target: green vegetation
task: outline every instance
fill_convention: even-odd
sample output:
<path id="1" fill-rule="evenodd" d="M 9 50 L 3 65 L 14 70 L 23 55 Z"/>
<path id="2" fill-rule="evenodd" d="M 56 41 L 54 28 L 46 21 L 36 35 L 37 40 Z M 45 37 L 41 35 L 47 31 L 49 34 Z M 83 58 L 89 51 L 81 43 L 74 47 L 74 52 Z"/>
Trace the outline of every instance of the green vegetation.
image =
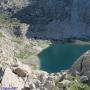
<path id="1" fill-rule="evenodd" d="M 79 76 L 73 77 L 72 76 L 70 77 L 71 81 L 70 90 L 90 90 L 90 87 L 86 84 L 80 82 L 80 77 Z"/>
<path id="2" fill-rule="evenodd" d="M 0 32 L 0 37 L 4 37 L 5 36 L 1 33 L 3 32 Z"/>
<path id="3" fill-rule="evenodd" d="M 0 26 L 7 27 L 20 26 L 20 24 L 19 20 L 15 19 L 13 19 L 9 18 L 9 16 L 5 14 L 0 14 Z"/>
<path id="4" fill-rule="evenodd" d="M 26 50 L 22 50 L 14 56 L 17 56 L 15 57 L 22 59 L 26 59 L 30 57 L 32 54 L 33 56 L 33 53 Z"/>
<path id="5" fill-rule="evenodd" d="M 17 43 L 18 44 L 22 44 L 23 43 L 23 39 L 19 37 L 18 38 L 14 36 L 11 41 Z"/>

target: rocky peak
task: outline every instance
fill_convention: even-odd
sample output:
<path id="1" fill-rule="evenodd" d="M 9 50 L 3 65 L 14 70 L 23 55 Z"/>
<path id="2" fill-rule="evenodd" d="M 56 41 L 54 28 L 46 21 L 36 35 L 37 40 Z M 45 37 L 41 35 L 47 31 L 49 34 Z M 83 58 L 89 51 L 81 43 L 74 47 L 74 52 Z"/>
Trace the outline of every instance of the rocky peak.
<path id="1" fill-rule="evenodd" d="M 0 12 L 4 13 L 4 12 L 13 14 L 14 13 L 18 10 L 19 10 L 24 7 L 28 5 L 29 4 L 29 0 L 0 0 Z"/>

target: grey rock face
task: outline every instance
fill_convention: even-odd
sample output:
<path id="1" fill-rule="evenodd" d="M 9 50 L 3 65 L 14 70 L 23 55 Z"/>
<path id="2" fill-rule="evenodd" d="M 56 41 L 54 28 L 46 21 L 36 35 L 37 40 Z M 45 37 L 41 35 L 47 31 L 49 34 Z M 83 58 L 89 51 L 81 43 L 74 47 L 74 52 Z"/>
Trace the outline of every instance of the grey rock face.
<path id="1" fill-rule="evenodd" d="M 30 84 L 29 87 L 31 90 L 35 90 L 36 88 L 34 84 Z"/>
<path id="2" fill-rule="evenodd" d="M 1 0 L 0 3 L 0 12 L 2 13 L 6 12 L 7 14 L 11 13 L 16 15 L 12 16 L 17 18 L 22 22 L 31 24 L 30 25 L 30 27 L 26 35 L 29 38 L 33 38 L 50 39 L 55 39 L 59 40 L 68 39 L 80 39 L 89 40 L 90 38 L 90 1 L 88 0 L 54 0 L 16 0 Z M 51 33 L 52 30 L 52 35 Z"/>
<path id="3" fill-rule="evenodd" d="M 45 87 L 49 90 L 53 90 L 53 89 L 55 86 L 55 82 L 53 81 L 47 81 L 44 86 Z"/>
<path id="4" fill-rule="evenodd" d="M 28 5 L 29 4 L 29 0 L 16 0 L 18 1 L 14 0 L 0 0 L 0 13 L 4 13 L 4 12 L 8 14 L 8 13 L 12 13 L 12 14 L 24 7 Z"/>
<path id="5" fill-rule="evenodd" d="M 87 83 L 88 81 L 88 77 L 86 76 L 81 76 L 80 81 L 83 83 Z"/>
<path id="6" fill-rule="evenodd" d="M 30 28 L 27 33 L 27 37 L 29 38 L 31 37 L 42 38 L 53 39 L 57 39 L 59 40 L 71 38 L 76 39 L 90 39 L 90 1 L 88 0 L 57 0 L 34 0 L 29 6 L 19 11 L 16 15 L 17 18 L 23 22 L 31 24 Z M 52 30 L 52 35 L 51 33 Z"/>
<path id="7" fill-rule="evenodd" d="M 78 72 L 82 77 L 82 75 L 87 76 L 87 77 L 89 81 L 89 85 L 90 83 L 90 50 L 88 51 L 81 56 L 72 66 L 70 70 L 72 73 L 74 72 Z M 86 78 L 83 78 L 82 81 L 85 79 L 86 81 Z"/>
<path id="8" fill-rule="evenodd" d="M 87 82 L 90 86 L 90 71 L 87 72 L 85 72 L 84 75 L 85 76 L 89 77 L 88 78 L 88 82 Z"/>
<path id="9" fill-rule="evenodd" d="M 1 85 L 3 86 L 1 87 L 6 87 L 10 88 L 14 87 L 18 90 L 20 90 L 24 87 L 24 83 L 22 79 L 23 78 L 20 78 L 12 72 L 12 71 L 8 66 L 5 70 L 2 80 Z"/>
<path id="10" fill-rule="evenodd" d="M 59 40 L 68 39 L 80 39 L 89 40 L 90 38 L 90 1 L 88 0 L 54 0 L 16 0 L 1 0 L 0 3 L 0 10 L 1 14 L 3 12 L 14 14 L 16 14 L 12 16 L 15 17 L 19 19 L 22 22 L 30 24 L 30 27 L 26 35 L 29 38 L 33 38 L 50 39 L 55 39 Z M 52 35 L 51 33 L 52 30 Z"/>
<path id="11" fill-rule="evenodd" d="M 82 75 L 87 72 L 90 71 L 90 64 L 89 66 L 90 62 L 90 50 L 88 51 L 81 56 L 80 57 L 77 61 L 76 59 L 76 62 L 72 65 L 71 69 L 72 71 L 76 71 L 80 73 Z"/>
<path id="12" fill-rule="evenodd" d="M 28 76 L 27 75 L 26 71 L 23 70 L 19 68 L 16 68 L 13 72 L 19 76 L 22 77 Z"/>
<path id="13" fill-rule="evenodd" d="M 0 83 L 1 83 L 3 75 L 4 75 L 4 71 L 1 67 L 0 70 Z"/>
<path id="14" fill-rule="evenodd" d="M 66 89 L 70 83 L 70 81 L 68 80 L 64 80 L 64 79 L 61 81 L 58 80 L 61 78 L 62 74 L 58 73 L 54 74 L 55 75 L 51 74 L 50 74 L 44 71 L 36 70 L 30 70 L 28 67 L 27 69 L 27 65 L 23 64 L 22 63 L 18 61 L 17 65 L 18 63 L 18 65 L 14 67 L 13 65 L 9 66 L 7 65 L 3 74 L 1 78 L 2 78 L 1 81 L 1 87 L 13 88 L 14 87 L 18 90 L 59 90 L 60 88 L 64 88 L 62 87 L 56 86 L 56 81 L 59 85 L 62 84 Z M 62 73 L 67 73 L 65 72 L 64 72 Z M 27 71 L 27 76 L 26 74 Z M 13 70 L 14 68 L 14 72 Z M 29 73 L 29 69 L 30 71 Z M 1 70 L 0 72 L 1 74 Z M 58 83 L 59 82 L 61 83 Z"/>

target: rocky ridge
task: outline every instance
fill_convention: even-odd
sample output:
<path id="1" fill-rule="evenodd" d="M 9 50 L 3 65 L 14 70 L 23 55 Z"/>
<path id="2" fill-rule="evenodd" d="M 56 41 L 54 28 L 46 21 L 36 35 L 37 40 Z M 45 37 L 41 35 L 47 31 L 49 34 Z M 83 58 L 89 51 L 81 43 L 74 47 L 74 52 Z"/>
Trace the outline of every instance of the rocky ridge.
<path id="1" fill-rule="evenodd" d="M 89 80 L 88 84 L 89 83 L 90 85 L 90 50 L 89 50 L 86 52 L 81 56 L 80 57 L 80 58 L 76 60 L 76 62 L 72 65 L 71 70 L 71 72 L 75 73 L 76 71 L 77 73 L 78 74 L 82 76 L 87 76 Z"/>
<path id="2" fill-rule="evenodd" d="M 49 73 L 45 71 L 38 70 L 40 66 L 38 60 L 34 57 L 35 58 L 29 57 L 35 55 L 41 51 L 43 46 L 40 46 L 42 41 L 34 40 L 31 38 L 33 37 L 37 39 L 38 36 L 40 36 L 39 39 L 43 39 L 42 36 L 46 39 L 57 39 L 61 40 L 65 38 L 74 38 L 72 37 L 89 39 L 90 33 L 90 28 L 89 26 L 90 22 L 89 7 L 90 1 L 88 0 L 82 0 L 82 2 L 77 0 L 38 0 L 34 0 L 31 5 L 27 6 L 29 1 L 25 0 L 14 0 L 1 0 L 0 3 L 0 12 L 2 13 L 6 13 L 10 14 L 19 13 L 20 17 L 16 17 L 23 22 L 22 19 L 24 15 L 26 21 L 29 17 L 29 22 L 27 22 L 31 25 L 24 24 L 20 24 L 16 26 L 12 25 L 12 27 L 8 27 L 6 23 L 4 28 L 2 25 L 5 21 L 1 24 L 0 25 L 0 88 L 3 89 L 7 89 L 28 90 L 82 90 L 82 89 L 86 90 L 90 90 L 90 87 L 87 85 L 90 85 L 90 66 L 89 68 L 90 62 L 90 51 L 88 51 L 83 55 L 74 63 L 70 69 L 56 73 Z M 29 66 L 25 64 L 24 60 L 31 60 Z M 77 9 L 78 5 L 82 6 L 80 7 L 82 8 Z M 86 5 L 83 7 L 84 3 Z M 75 23 L 78 21 L 80 23 Z M 51 33 L 50 35 L 51 31 L 52 29 L 52 35 Z M 81 31 L 77 32 L 79 31 L 77 30 L 83 30 Z M 79 13 L 76 11 L 79 10 Z M 20 59 L 21 60 L 23 61 L 21 63 Z M 76 13 L 75 15 L 74 17 L 74 13 Z M 2 19 L 0 19 L 1 23 Z M 28 37 L 28 35 L 30 36 L 32 37 Z M 30 11 L 26 10 L 29 9 Z M 16 11 L 21 10 L 18 12 Z M 83 27 L 81 28 L 82 25 Z M 72 6 L 72 10 L 71 9 Z"/>
<path id="3" fill-rule="evenodd" d="M 20 63 L 22 62 L 17 61 L 17 63 L 12 66 L 7 66 L 7 67 L 2 69 L 2 66 L 1 69 L 0 73 L 3 72 L 3 73 L 0 78 L 1 78 L 1 87 L 13 88 L 13 87 L 18 89 L 16 90 L 55 90 L 56 86 L 55 88 L 55 82 L 59 82 L 60 79 L 60 84 L 62 84 L 66 86 L 67 86 L 71 83 L 69 82 L 71 81 L 67 80 L 63 80 L 63 78 L 65 79 L 66 75 L 67 72 L 58 73 L 54 74 L 55 73 L 51 74 L 50 74 L 44 71 L 36 70 L 31 70 L 27 65 Z M 60 87 L 63 88 L 63 87 L 64 86 Z M 59 90 L 59 88 L 56 89 Z"/>
<path id="4" fill-rule="evenodd" d="M 0 10 L 1 14 L 8 14 L 9 19 L 11 19 L 11 17 L 16 18 L 21 22 L 30 24 L 30 26 L 26 34 L 27 38 L 31 39 L 32 38 L 41 39 L 48 40 L 46 39 L 55 40 L 63 40 L 70 41 L 79 39 L 80 40 L 89 40 L 90 38 L 90 12 L 90 1 L 88 0 L 81 0 L 83 1 L 77 0 L 43 0 L 17 0 L 17 3 L 16 0 L 1 0 L 0 3 Z M 52 35 L 51 33 L 52 30 Z"/>
<path id="5" fill-rule="evenodd" d="M 1 27 L 0 32 L 0 80 L 1 88 L 5 89 L 6 88 L 10 89 L 15 88 L 13 89 L 17 88 L 17 90 L 72 90 L 72 88 L 77 87 L 78 83 L 81 84 L 78 86 L 78 90 L 80 90 L 80 89 L 82 85 L 83 84 L 84 87 L 82 88 L 90 88 L 87 85 L 89 80 L 89 76 L 85 75 L 80 76 L 78 69 L 76 70 L 78 73 L 75 72 L 74 75 L 74 77 L 71 72 L 68 71 L 70 70 L 61 71 L 57 73 L 47 73 L 49 72 L 39 70 L 37 63 L 38 63 L 36 59 L 34 57 L 34 61 L 36 61 L 32 63 L 33 59 L 29 58 L 31 60 L 28 62 L 32 64 L 26 65 L 28 64 L 22 63 L 24 58 L 26 61 L 27 55 L 32 56 L 32 54 L 25 54 L 26 53 L 29 51 L 35 50 L 38 52 L 42 51 L 37 51 L 38 50 L 35 45 L 37 44 L 37 45 L 39 44 L 31 40 L 28 41 L 26 37 L 25 36 L 25 30 L 27 31 L 28 26 L 24 24 L 24 28 L 22 24 L 17 31 L 17 29 L 14 28 L 9 28 Z M 16 55 L 15 57 L 15 53 L 17 53 L 24 49 L 26 50 L 28 50 L 24 52 L 20 52 L 24 54 L 22 54 L 18 54 L 18 58 Z M 33 45 L 26 49 L 26 45 L 31 45 L 31 44 Z M 32 68 L 34 63 L 34 65 L 37 65 Z M 23 33 L 23 28 L 24 30 L 24 32 Z M 44 41 L 43 45 L 45 43 Z M 22 62 L 20 61 L 21 59 L 22 61 Z M 20 27 L 22 28 L 21 30 Z M 23 43 L 22 41 L 23 38 Z M 84 84 L 85 82 L 85 87 Z M 34 44 L 34 48 L 33 46 Z M 87 90 L 89 89 L 85 89 Z M 39 46 L 40 48 L 40 45 Z M 73 70 L 74 72 L 74 69 Z M 72 86 L 74 87 L 71 87 Z"/>
<path id="6" fill-rule="evenodd" d="M 4 89 L 6 88 L 10 89 L 23 90 L 83 90 L 81 89 L 85 90 L 89 90 L 90 88 L 87 84 L 89 84 L 90 80 L 90 75 L 88 74 L 84 74 L 80 75 L 78 69 L 73 70 L 75 69 L 73 67 L 77 68 L 74 63 L 73 65 L 74 66 L 70 67 L 74 69 L 72 70 L 76 72 L 72 72 L 71 68 L 69 71 L 69 69 L 64 71 L 61 71 L 57 73 L 49 73 L 45 71 L 39 70 L 32 70 L 28 65 L 24 64 L 21 62 L 17 60 L 16 61 L 12 63 L 14 64 L 10 64 L 6 63 L 8 64 L 4 63 L 6 62 L 0 63 L 0 82 L 1 86 L 0 88 Z M 86 72 L 89 72 L 90 68 L 88 68 Z M 84 56 L 90 51 L 86 52 L 83 56 Z M 8 62 L 10 62 L 9 60 Z M 79 64 L 78 62 L 77 64 Z M 86 63 L 85 65 L 87 65 Z M 84 65 L 83 66 L 84 68 Z"/>
<path id="7" fill-rule="evenodd" d="M 26 35 L 29 39 L 32 38 L 42 39 L 65 40 L 78 40 L 76 39 L 83 40 L 90 40 L 90 1 L 88 0 L 56 0 L 34 0 L 30 5 L 18 11 L 13 17 L 15 17 L 21 21 L 22 22 L 30 24 L 30 28 L 29 28 L 27 33 Z"/>

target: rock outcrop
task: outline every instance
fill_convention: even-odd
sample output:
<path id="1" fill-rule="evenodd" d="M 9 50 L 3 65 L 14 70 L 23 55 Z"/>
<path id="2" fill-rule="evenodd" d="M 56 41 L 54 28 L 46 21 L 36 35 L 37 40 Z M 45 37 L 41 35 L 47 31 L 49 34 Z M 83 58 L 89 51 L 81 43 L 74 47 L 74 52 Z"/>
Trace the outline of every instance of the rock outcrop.
<path id="1" fill-rule="evenodd" d="M 6 28 L 1 25 L 0 26 L 0 89 L 6 90 L 6 89 L 27 90 L 72 90 L 71 87 L 74 82 L 77 88 L 77 86 L 80 88 L 77 90 L 80 90 L 81 86 L 79 86 L 78 83 L 82 85 L 82 83 L 88 83 L 90 86 L 90 50 L 88 51 L 84 54 L 74 63 L 70 69 L 71 70 L 66 70 L 61 72 L 55 73 L 49 73 L 45 71 L 37 70 L 37 67 L 39 67 L 38 62 L 39 61 L 33 60 L 32 64 L 29 56 L 31 55 L 36 52 L 39 52 L 43 49 L 40 47 L 40 42 L 37 46 L 36 44 L 38 43 L 31 41 L 33 40 L 30 41 L 31 38 L 40 39 L 53 39 L 62 40 L 70 38 L 71 39 L 90 39 L 90 1 L 88 0 L 38 0 L 2 0 L 0 1 L 0 5 L 1 21 L 3 14 L 7 15 L 4 19 L 8 20 L 9 22 L 5 23 Z M 10 27 L 8 27 L 8 23 L 15 20 L 15 18 L 16 18 L 20 20 L 22 22 L 24 22 L 23 24 L 19 23 L 21 25 Z M 31 64 L 29 66 L 19 61 L 19 60 L 23 60 L 22 59 L 26 60 L 30 60 L 30 61 L 26 62 Z M 36 70 L 31 68 L 33 65 L 35 69 L 36 67 Z M 77 76 L 78 76 L 80 80 L 76 80 Z M 11 16 L 14 17 L 14 19 L 12 19 L 11 18 Z M 26 24 L 24 24 L 25 23 L 30 24 L 30 26 Z M 7 16 L 10 15 L 10 17 Z M 75 77 L 72 76 L 74 75 Z"/>
<path id="2" fill-rule="evenodd" d="M 30 26 L 27 32 L 26 36 L 29 38 L 43 39 L 58 40 L 69 40 L 69 41 L 73 39 L 76 40 L 78 39 L 83 40 L 89 40 L 90 38 L 90 1 L 88 0 L 54 0 L 36 0 L 32 1 L 34 0 L 1 0 L 0 3 L 0 13 L 5 14 L 3 13 L 9 14 L 9 18 L 7 19 L 11 19 L 11 17 L 17 18 L 21 22 L 27 23 L 31 25 Z M 51 33 L 52 30 L 52 35 Z"/>
<path id="3" fill-rule="evenodd" d="M 83 54 L 83 55 L 78 58 L 80 59 L 77 59 L 75 63 L 72 65 L 71 70 L 76 71 L 80 73 L 80 75 L 82 75 L 89 71 L 90 71 L 90 50 L 86 52 Z"/>
<path id="4" fill-rule="evenodd" d="M 1 88 L 10 88 L 8 89 L 16 88 L 18 90 L 56 90 L 57 84 L 58 82 L 61 86 L 62 83 L 62 87 L 59 88 L 68 87 L 70 85 L 70 81 L 68 79 L 64 80 L 66 77 L 67 79 L 66 75 L 68 75 L 67 71 L 61 73 L 51 74 L 48 73 L 44 71 L 38 70 L 31 70 L 30 67 L 27 66 L 28 65 L 23 64 L 23 68 L 22 66 L 21 68 L 22 64 L 21 62 L 18 66 L 14 65 L 11 66 L 7 65 L 4 69 L 2 76 L 0 76 L 1 80 Z M 0 70 L 0 73 L 2 73 L 2 70 Z M 65 77 L 62 79 L 62 78 L 64 75 Z M 0 67 L 3 68 L 3 67 L 4 66 Z M 28 67 L 28 69 L 26 68 Z"/>
<path id="5" fill-rule="evenodd" d="M 5 70 L 4 74 L 2 78 L 1 84 L 3 88 L 16 88 L 17 90 L 21 90 L 23 88 L 24 84 L 24 82 L 22 78 L 17 76 L 17 75 L 14 74 L 10 68 L 11 67 L 7 67 Z"/>
<path id="6" fill-rule="evenodd" d="M 22 9 L 16 13 L 14 17 L 18 18 L 21 22 L 27 23 L 31 25 L 26 35 L 27 35 L 28 38 L 34 38 L 34 37 L 38 39 L 48 39 L 65 40 L 63 39 L 69 40 L 73 39 L 90 40 L 90 1 L 88 0 L 56 0 L 34 0 L 30 5 Z M 51 32 L 52 30 L 52 34 Z"/>
<path id="7" fill-rule="evenodd" d="M 86 52 L 81 56 L 80 57 L 80 58 L 76 60 L 76 62 L 72 65 L 71 69 L 70 69 L 73 74 L 77 73 L 78 74 L 82 76 L 83 76 L 83 75 L 88 77 L 89 81 L 90 84 L 90 50 Z"/>

